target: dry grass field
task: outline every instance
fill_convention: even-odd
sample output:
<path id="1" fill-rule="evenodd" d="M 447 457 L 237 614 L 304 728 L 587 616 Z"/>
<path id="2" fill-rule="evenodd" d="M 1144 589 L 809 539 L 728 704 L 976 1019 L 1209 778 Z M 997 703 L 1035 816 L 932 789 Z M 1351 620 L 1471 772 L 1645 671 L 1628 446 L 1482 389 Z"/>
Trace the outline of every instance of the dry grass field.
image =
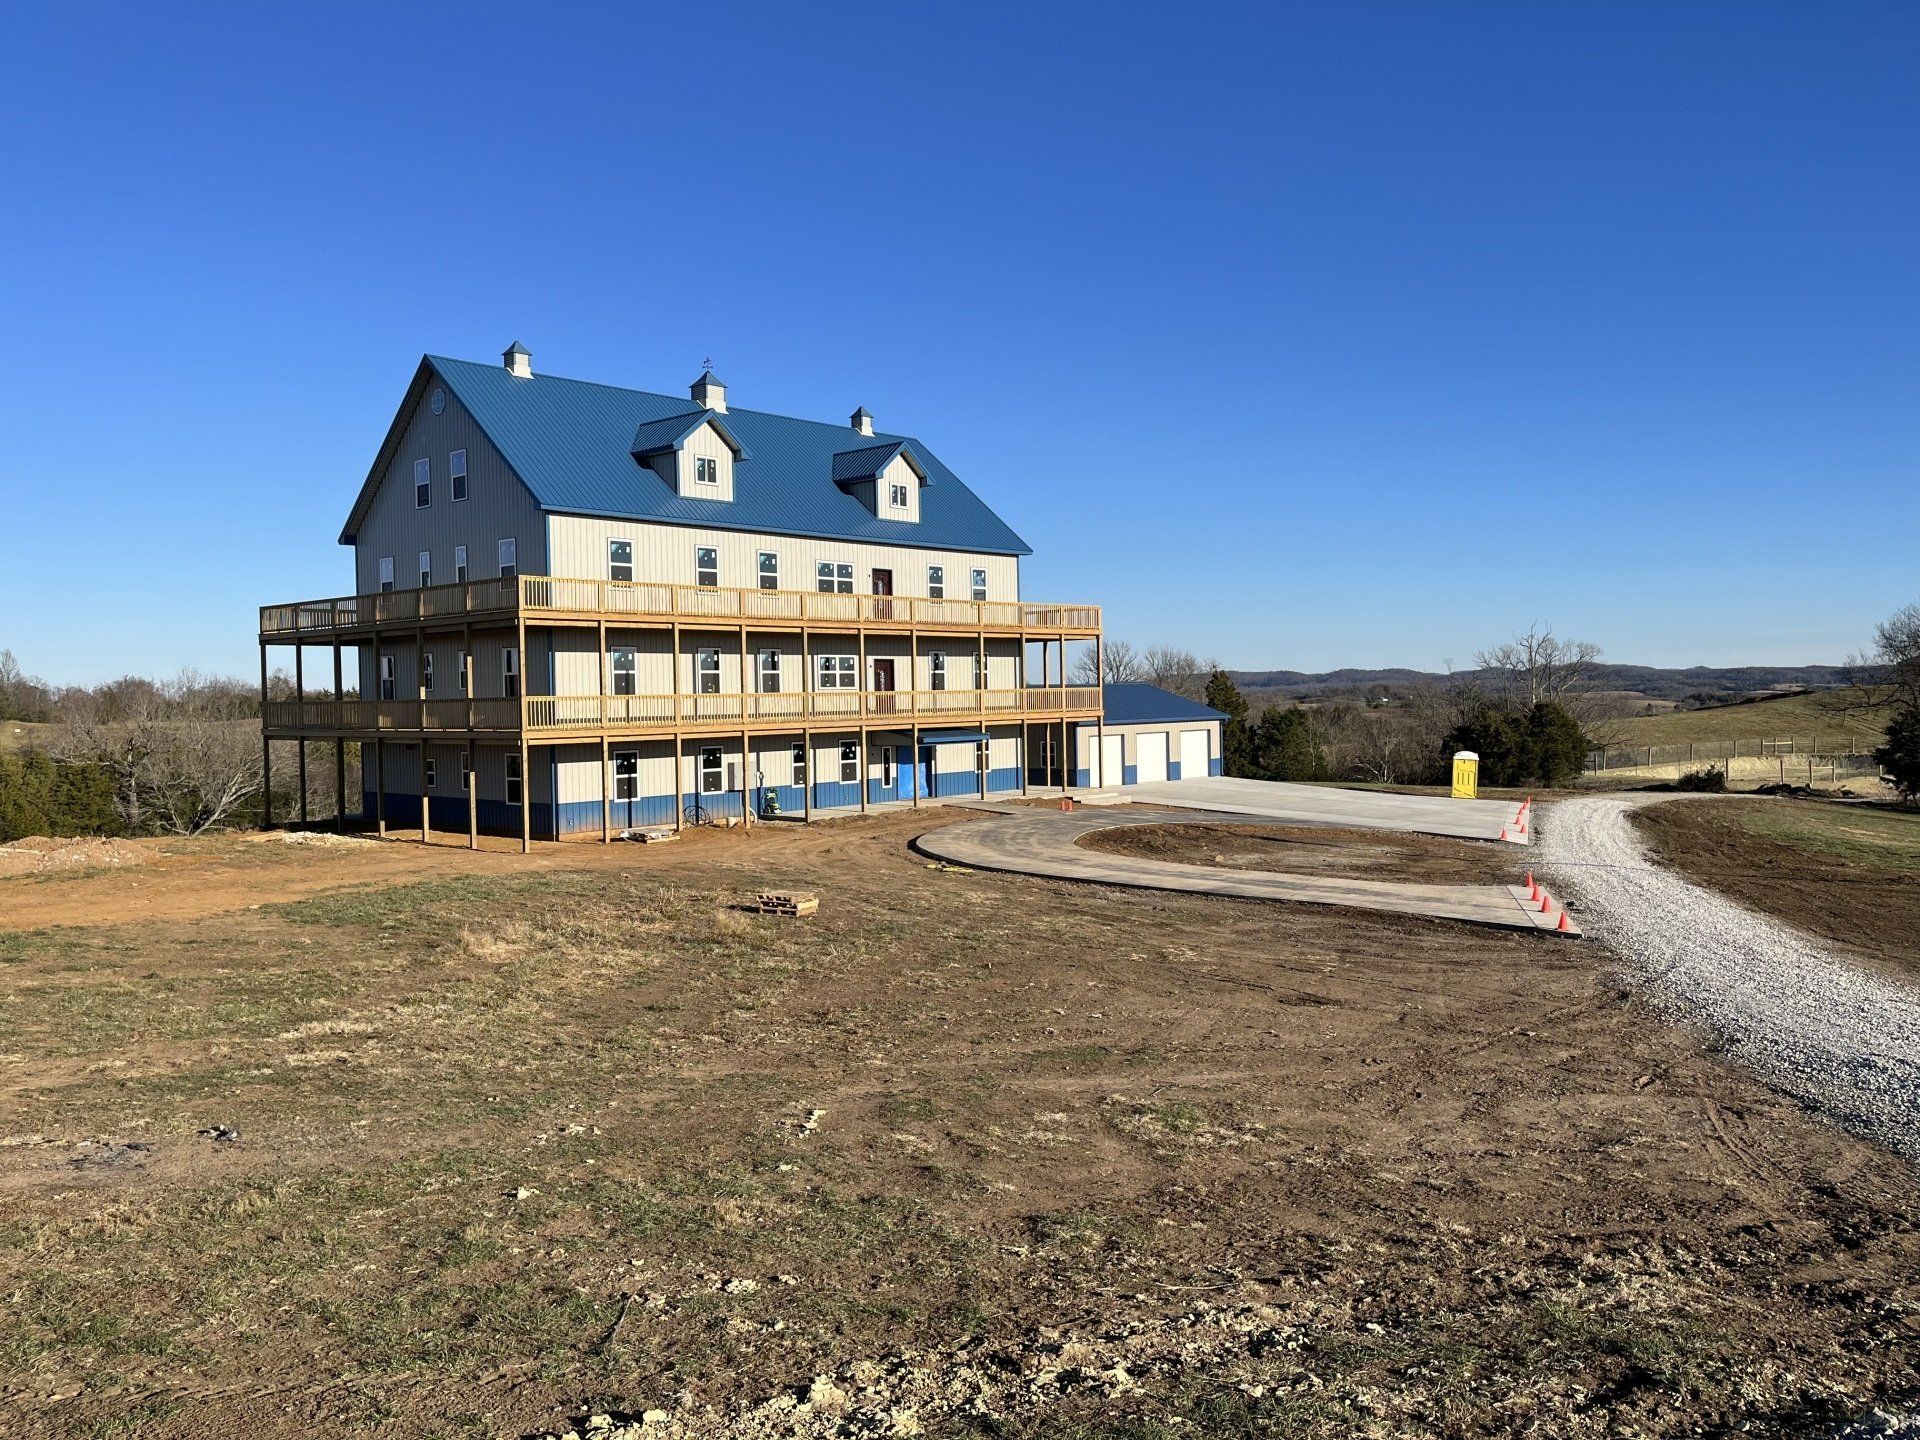
<path id="1" fill-rule="evenodd" d="M 1888 715 L 1884 710 L 1835 709 L 1843 701 L 1839 692 L 1823 692 L 1752 701 L 1747 703 L 1606 721 L 1602 727 L 1610 747 L 1773 740 L 1794 737 L 1802 750 L 1817 737 L 1823 751 L 1870 749 L 1882 740 Z"/>
<path id="2" fill-rule="evenodd" d="M 942 815 L 698 834 L 667 847 L 540 847 L 533 858 L 395 843 L 290 844 L 235 838 L 155 845 L 141 863 L 0 879 L 0 1432 L 63 1437 L 524 1436 L 596 1413 L 667 1412 L 661 1435 L 908 1435 L 1108 1440 L 1214 1437 L 1796 1434 L 1913 1390 L 1920 1323 L 1920 1207 L 1911 1167 L 1818 1122 L 1644 1012 L 1599 950 L 1454 925 L 931 869 L 907 841 Z M 742 908 L 767 885 L 817 891 L 817 917 L 776 921 Z"/>

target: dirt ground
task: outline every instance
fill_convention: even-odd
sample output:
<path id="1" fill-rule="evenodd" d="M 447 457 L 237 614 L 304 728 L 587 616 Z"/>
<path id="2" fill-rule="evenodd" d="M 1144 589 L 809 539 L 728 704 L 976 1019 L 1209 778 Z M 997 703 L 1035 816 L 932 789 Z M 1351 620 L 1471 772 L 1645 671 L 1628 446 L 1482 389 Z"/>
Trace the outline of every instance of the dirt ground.
<path id="1" fill-rule="evenodd" d="M 1419 883 L 1517 884 L 1525 872 L 1525 854 L 1514 847 L 1416 834 L 1323 827 L 1222 824 L 1181 824 L 1177 825 L 1130 825 L 1092 832 L 1079 840 L 1082 846 L 1106 852 L 1172 862 L 1301 874 L 1334 874 Z"/>
<path id="2" fill-rule="evenodd" d="M 404 844 L 334 847 L 230 839 L 177 845 L 124 871 L 0 880 L 0 1436 L 531 1435 L 597 1412 L 714 1414 L 685 1434 L 815 1434 L 855 1381 L 892 1396 L 891 1433 L 997 1437 L 1356 1436 L 1795 1434 L 1920 1390 L 1920 1204 L 1910 1166 L 1817 1122 L 1649 1015 L 1614 979 L 1605 951 L 1437 922 L 933 869 L 907 843 L 953 813 L 694 835 L 667 847 L 541 847 L 533 858 Z M 822 911 L 801 922 L 750 915 L 743 902 L 770 886 L 816 891 Z"/>
<path id="3" fill-rule="evenodd" d="M 1634 820 L 1661 859 L 1688 877 L 1911 980 L 1920 976 L 1920 813 L 1788 798 L 1722 800 L 1715 798 L 1654 805 L 1636 813 Z"/>

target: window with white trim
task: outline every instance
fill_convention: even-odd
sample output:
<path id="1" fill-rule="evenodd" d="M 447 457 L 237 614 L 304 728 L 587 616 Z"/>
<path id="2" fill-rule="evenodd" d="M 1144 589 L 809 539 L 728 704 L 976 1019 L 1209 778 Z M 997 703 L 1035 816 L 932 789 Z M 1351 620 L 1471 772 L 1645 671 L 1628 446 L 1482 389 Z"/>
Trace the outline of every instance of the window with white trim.
<path id="1" fill-rule="evenodd" d="M 985 569 L 971 569 L 971 599 L 976 602 L 983 602 L 987 600 L 987 573 Z"/>
<path id="2" fill-rule="evenodd" d="M 704 648 L 696 651 L 696 694 L 720 694 L 720 651 L 716 648 Z"/>
<path id="3" fill-rule="evenodd" d="M 976 652 L 970 652 L 969 657 L 973 689 L 980 690 L 985 688 L 985 680 L 982 657 Z"/>
<path id="4" fill-rule="evenodd" d="M 380 656 L 379 682 L 380 698 L 389 701 L 394 699 L 396 682 L 395 657 L 389 652 Z"/>
<path id="5" fill-rule="evenodd" d="M 637 658 L 635 649 L 631 647 L 616 647 L 611 650 L 611 694 L 631 696 L 637 693 Z"/>
<path id="6" fill-rule="evenodd" d="M 633 543 L 630 539 L 615 539 L 608 540 L 608 579 L 617 582 L 631 582 L 634 578 Z"/>
<path id="7" fill-rule="evenodd" d="M 468 578 L 468 547 L 464 545 L 456 545 L 454 549 L 454 578 L 456 583 L 465 583 Z"/>
<path id="8" fill-rule="evenodd" d="M 394 556 L 382 556 L 378 562 L 378 587 L 381 593 L 389 593 L 395 591 L 395 571 Z"/>
<path id="9" fill-rule="evenodd" d="M 621 801 L 630 801 L 638 799 L 638 751 L 614 751 L 614 778 L 613 799 Z"/>
<path id="10" fill-rule="evenodd" d="M 824 593 L 836 593 L 853 594 L 854 566 L 850 563 L 823 561 L 817 563 L 817 591 Z"/>
<path id="11" fill-rule="evenodd" d="M 451 451 L 449 464 L 451 500 L 455 502 L 466 501 L 468 493 L 467 451 L 463 449 Z"/>
<path id="12" fill-rule="evenodd" d="M 928 566 L 927 590 L 929 598 L 938 600 L 944 598 L 944 569 L 942 565 L 933 564 Z"/>
<path id="13" fill-rule="evenodd" d="M 857 742 L 843 742 L 840 747 L 840 778 L 843 783 L 857 783 L 859 779 L 858 766 L 858 751 Z"/>
<path id="14" fill-rule="evenodd" d="M 934 691 L 943 691 L 947 689 L 947 653 L 936 651 L 928 654 L 930 670 L 930 689 Z"/>
<path id="15" fill-rule="evenodd" d="M 696 547 L 696 584 L 705 587 L 714 587 L 719 585 L 719 575 L 717 547 Z"/>
<path id="16" fill-rule="evenodd" d="M 521 804 L 523 792 L 523 778 L 520 761 L 520 756 L 516 753 L 507 753 L 505 757 L 505 801 L 511 805 Z"/>
<path id="17" fill-rule="evenodd" d="M 758 689 L 761 694 L 776 694 L 781 692 L 781 652 L 776 647 L 759 650 L 758 659 Z"/>
<path id="18" fill-rule="evenodd" d="M 504 647 L 502 653 L 502 693 L 507 698 L 517 698 L 519 694 L 519 678 L 518 653 L 516 647 Z"/>
<path id="19" fill-rule="evenodd" d="M 469 672 L 471 657 L 469 652 L 462 650 L 457 652 L 458 669 L 457 684 L 458 692 L 462 695 L 469 694 Z"/>
<path id="20" fill-rule="evenodd" d="M 777 552 L 758 552 L 757 566 L 759 588 L 763 590 L 779 590 L 779 558 Z"/>
<path id="21" fill-rule="evenodd" d="M 722 792 L 724 785 L 724 771 L 722 749 L 718 746 L 701 747 L 699 755 L 699 786 L 701 793 L 714 794 Z"/>
<path id="22" fill-rule="evenodd" d="M 904 483 L 890 482 L 889 487 L 889 503 L 891 508 L 904 509 L 908 507 L 908 488 Z"/>
<path id="23" fill-rule="evenodd" d="M 422 688 L 425 693 L 432 693 L 434 689 L 435 678 L 434 655 L 432 651 L 428 650 L 422 652 Z"/>
<path id="24" fill-rule="evenodd" d="M 807 750 L 805 742 L 793 742 L 791 749 L 792 783 L 796 785 L 804 785 L 807 781 Z"/>
<path id="25" fill-rule="evenodd" d="M 416 508 L 428 508 L 431 503 L 431 484 L 430 461 L 424 457 L 413 461 L 413 468 Z"/>
<path id="26" fill-rule="evenodd" d="M 421 588 L 428 588 L 432 583 L 432 564 L 430 551 L 420 551 L 418 555 L 418 569 Z"/>
<path id="27" fill-rule="evenodd" d="M 695 482 L 702 485 L 719 485 L 718 467 L 718 459 L 711 457 L 696 457 Z"/>
<path id="28" fill-rule="evenodd" d="M 472 765 L 470 756 L 464 751 L 460 754 L 460 780 L 459 785 L 460 793 L 465 794 L 470 792 L 472 784 Z"/>
<path id="29" fill-rule="evenodd" d="M 423 759 L 424 775 L 424 785 L 426 789 L 431 790 L 437 788 L 437 770 L 435 758 L 428 756 Z"/>
<path id="30" fill-rule="evenodd" d="M 856 657 L 851 655 L 820 655 L 816 657 L 816 689 L 858 689 Z"/>
<path id="31" fill-rule="evenodd" d="M 883 745 L 881 752 L 881 777 L 883 788 L 892 789 L 896 782 L 895 749 L 894 745 Z"/>
<path id="32" fill-rule="evenodd" d="M 509 537 L 498 540 L 498 573 L 501 578 L 514 578 L 517 574 L 517 539 Z"/>

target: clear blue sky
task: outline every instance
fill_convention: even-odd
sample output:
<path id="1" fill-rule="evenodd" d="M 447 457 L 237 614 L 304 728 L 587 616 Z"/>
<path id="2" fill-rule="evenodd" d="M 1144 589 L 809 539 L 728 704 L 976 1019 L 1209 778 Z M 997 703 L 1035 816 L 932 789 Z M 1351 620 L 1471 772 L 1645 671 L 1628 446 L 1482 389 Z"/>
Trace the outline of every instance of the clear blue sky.
<path id="1" fill-rule="evenodd" d="M 864 403 L 884 427 L 920 434 L 1029 539 L 1028 594 L 1107 602 L 1110 635 L 1181 643 L 1243 667 L 1437 666 L 1537 620 L 1603 645 L 1611 659 L 1664 664 L 1834 661 L 1863 643 L 1875 618 L 1920 595 L 1920 5 L 1887 4 L 585 6 L 581 5 L 16 5 L 0 53 L 0 645 L 59 682 L 186 665 L 249 672 L 255 605 L 350 588 L 337 528 L 422 351 L 488 359 L 518 337 L 548 372 L 679 392 L 711 355 L 739 405 L 836 420 Z"/>

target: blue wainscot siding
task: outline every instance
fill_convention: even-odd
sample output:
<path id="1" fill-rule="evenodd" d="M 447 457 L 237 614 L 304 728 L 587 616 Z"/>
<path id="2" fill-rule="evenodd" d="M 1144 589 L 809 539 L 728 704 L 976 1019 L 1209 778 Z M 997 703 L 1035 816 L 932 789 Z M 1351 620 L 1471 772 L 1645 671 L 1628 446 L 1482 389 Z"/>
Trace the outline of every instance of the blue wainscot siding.
<path id="1" fill-rule="evenodd" d="M 1138 767 L 1134 765 L 1123 765 L 1123 771 L 1122 784 L 1130 786 L 1138 783 Z"/>
<path id="2" fill-rule="evenodd" d="M 988 788 L 990 792 L 1017 791 L 1020 787 L 1020 773 L 1017 765 L 995 769 L 990 769 L 988 773 Z"/>
<path id="3" fill-rule="evenodd" d="M 1072 783 L 1075 788 L 1085 788 L 1091 785 L 1091 771 L 1086 768 L 1076 768 L 1073 773 L 1074 777 Z"/>
<path id="4" fill-rule="evenodd" d="M 1169 759 L 1168 764 L 1168 776 L 1169 780 L 1179 780 L 1181 777 L 1181 763 L 1177 760 Z"/>
<path id="5" fill-rule="evenodd" d="M 1219 777 L 1223 775 L 1223 759 L 1216 757 L 1209 761 L 1209 776 Z"/>

